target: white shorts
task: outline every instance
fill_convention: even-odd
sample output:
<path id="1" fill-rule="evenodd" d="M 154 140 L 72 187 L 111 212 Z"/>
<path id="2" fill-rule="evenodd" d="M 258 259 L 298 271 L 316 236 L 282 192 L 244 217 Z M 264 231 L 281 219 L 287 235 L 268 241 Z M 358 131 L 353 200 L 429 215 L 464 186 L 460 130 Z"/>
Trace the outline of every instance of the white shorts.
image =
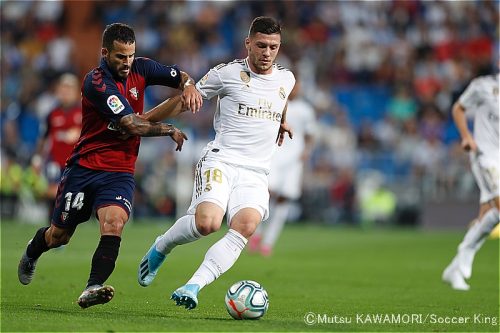
<path id="1" fill-rule="evenodd" d="M 500 177 L 498 161 L 487 159 L 485 155 L 480 155 L 478 156 L 472 153 L 470 155 L 471 168 L 475 178 L 478 186 L 480 190 L 480 204 L 484 204 L 493 199 L 500 196 L 500 187 L 499 185 L 500 181 L 499 177 Z"/>
<path id="2" fill-rule="evenodd" d="M 292 200 L 298 199 L 301 195 L 302 183 L 303 163 L 297 161 L 293 163 L 287 164 L 280 163 L 277 161 L 273 161 L 271 171 L 269 177 L 269 187 L 270 191 L 280 196 L 282 196 Z"/>
<path id="3" fill-rule="evenodd" d="M 268 179 L 265 172 L 234 165 L 219 161 L 211 160 L 207 160 L 204 156 L 196 165 L 192 199 L 190 206 L 187 212 L 189 214 L 195 214 L 197 205 L 203 202 L 211 202 L 216 204 L 222 208 L 227 215 L 227 222 L 229 226 L 234 215 L 240 210 L 244 208 L 255 208 L 260 214 L 263 220 L 267 220 L 269 213 L 269 200 Z"/>

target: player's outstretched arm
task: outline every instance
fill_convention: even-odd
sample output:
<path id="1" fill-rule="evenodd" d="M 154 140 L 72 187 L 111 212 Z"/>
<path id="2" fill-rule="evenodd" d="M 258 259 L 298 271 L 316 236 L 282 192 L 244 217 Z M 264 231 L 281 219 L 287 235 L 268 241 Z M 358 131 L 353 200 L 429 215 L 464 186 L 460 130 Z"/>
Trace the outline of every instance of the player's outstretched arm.
<path id="1" fill-rule="evenodd" d="M 174 117 L 187 110 L 182 100 L 181 95 L 177 95 L 164 101 L 150 110 L 144 114 L 139 116 L 151 122 L 160 122 L 166 119 Z"/>
<path id="2" fill-rule="evenodd" d="M 452 116 L 455 124 L 460 134 L 462 140 L 461 143 L 462 148 L 466 151 L 477 151 L 477 146 L 475 141 L 468 127 L 465 112 L 466 111 L 460 103 L 456 102 L 453 106 L 452 111 Z"/>
<path id="3" fill-rule="evenodd" d="M 201 95 L 195 86 L 195 81 L 185 72 L 181 71 L 181 82 L 179 88 L 183 91 L 181 95 L 182 101 L 185 107 L 190 110 L 194 113 L 198 112 L 202 106 L 203 100 Z"/>
<path id="4" fill-rule="evenodd" d="M 122 133 L 133 136 L 135 135 L 144 137 L 161 136 L 170 136 L 177 144 L 176 151 L 181 151 L 184 140 L 187 140 L 187 136 L 180 130 L 173 125 L 157 122 L 152 122 L 134 114 L 129 114 L 129 115 L 122 117 L 119 124 Z"/>

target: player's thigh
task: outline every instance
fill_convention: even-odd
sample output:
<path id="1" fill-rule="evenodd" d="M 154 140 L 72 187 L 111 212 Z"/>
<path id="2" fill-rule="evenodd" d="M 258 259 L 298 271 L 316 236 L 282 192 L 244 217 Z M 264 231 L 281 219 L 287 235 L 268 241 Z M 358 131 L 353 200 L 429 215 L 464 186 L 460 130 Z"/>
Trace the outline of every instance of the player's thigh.
<path id="1" fill-rule="evenodd" d="M 58 187 L 55 203 L 51 219 L 51 223 L 57 227 L 63 229 L 74 229 L 77 225 L 90 219 L 92 213 L 94 201 L 94 191 L 92 187 L 94 171 L 82 168 L 76 165 L 65 168 Z"/>
<path id="2" fill-rule="evenodd" d="M 480 203 L 483 204 L 493 201 L 500 196 L 500 171 L 496 161 L 492 161 L 485 158 L 471 158 L 471 168 L 477 184 L 480 190 Z"/>
<path id="3" fill-rule="evenodd" d="M 96 187 L 95 199 L 94 203 L 101 229 L 101 234 L 120 235 L 124 225 L 128 220 L 132 210 L 133 195 L 135 188 L 135 183 L 133 175 L 129 173 L 115 172 L 104 172 Z"/>
<path id="4" fill-rule="evenodd" d="M 239 211 L 246 208 L 250 208 L 258 212 L 260 218 L 259 223 L 263 220 L 267 219 L 269 214 L 269 198 L 268 179 L 265 173 L 243 168 L 240 167 L 237 181 L 232 189 L 228 204 L 228 211 L 227 215 L 228 223 L 231 225 L 233 219 Z"/>
<path id="5" fill-rule="evenodd" d="M 188 209 L 188 214 L 196 214 L 201 217 L 202 215 L 198 212 L 198 208 L 203 208 L 203 216 L 212 215 L 217 215 L 221 221 L 226 211 L 231 189 L 235 178 L 235 172 L 234 167 L 227 164 L 216 161 L 208 161 L 201 159 L 198 163 L 195 170 L 195 178 L 191 203 Z M 220 208 L 221 210 L 211 209 L 212 205 L 207 205 L 208 202 Z"/>

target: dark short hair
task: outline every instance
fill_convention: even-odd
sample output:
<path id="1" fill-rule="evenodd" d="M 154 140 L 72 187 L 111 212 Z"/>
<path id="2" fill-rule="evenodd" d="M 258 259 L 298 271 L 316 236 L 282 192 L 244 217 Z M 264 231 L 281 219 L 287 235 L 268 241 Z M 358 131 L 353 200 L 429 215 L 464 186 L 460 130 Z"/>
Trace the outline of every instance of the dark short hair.
<path id="1" fill-rule="evenodd" d="M 103 33 L 102 38 L 102 47 L 112 51 L 114 41 L 118 41 L 127 44 L 131 44 L 135 43 L 135 34 L 133 29 L 129 26 L 125 24 L 121 23 L 112 23 L 114 24 L 107 25 Z"/>
<path id="2" fill-rule="evenodd" d="M 281 34 L 281 27 L 280 23 L 273 18 L 263 16 L 259 16 L 254 19 L 251 24 L 249 31 L 249 36 L 253 36 L 257 33 L 261 33 L 270 35 L 271 34 Z"/>

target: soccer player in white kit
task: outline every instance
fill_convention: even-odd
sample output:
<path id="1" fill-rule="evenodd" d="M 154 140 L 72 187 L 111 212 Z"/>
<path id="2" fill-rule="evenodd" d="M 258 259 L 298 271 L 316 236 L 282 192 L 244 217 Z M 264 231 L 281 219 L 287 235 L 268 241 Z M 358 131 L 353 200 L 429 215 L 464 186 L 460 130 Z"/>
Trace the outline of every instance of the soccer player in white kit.
<path id="1" fill-rule="evenodd" d="M 249 241 L 249 249 L 252 253 L 258 251 L 265 256 L 271 256 L 273 248 L 280 234 L 287 219 L 293 200 L 299 199 L 302 191 L 302 176 L 305 161 L 308 157 L 312 148 L 313 140 L 316 124 L 315 113 L 313 107 L 306 101 L 300 97 L 300 84 L 298 79 L 294 88 L 290 94 L 287 111 L 287 122 L 293 130 L 294 136 L 293 141 L 284 142 L 274 155 L 271 164 L 271 169 L 269 177 L 269 187 L 271 194 L 271 206 L 269 219 L 265 224 L 261 224 Z"/>
<path id="2" fill-rule="evenodd" d="M 453 289 L 468 291 L 470 287 L 465 280 L 471 278 L 473 260 L 475 255 L 482 245 L 489 234 L 499 222 L 499 204 L 500 190 L 499 186 L 500 166 L 499 139 L 499 77 L 497 73 L 496 77 L 492 75 L 479 77 L 473 80 L 453 106 L 452 115 L 461 137 L 461 145 L 464 150 L 469 152 L 470 156 L 471 168 L 480 191 L 480 204 L 479 213 L 477 218 L 467 232 L 458 247 L 457 254 L 443 272 L 442 279 L 451 285 Z M 474 126 L 472 135 L 467 125 L 467 119 L 468 115 L 473 116 Z"/>
<path id="3" fill-rule="evenodd" d="M 170 229 L 158 237 L 140 263 L 138 271 L 138 283 L 145 287 L 151 284 L 164 260 L 177 245 L 189 243 L 218 230 L 226 213 L 229 231 L 208 250 L 201 265 L 185 285 L 174 291 L 171 298 L 178 304 L 192 310 L 198 303 L 197 295 L 199 291 L 233 266 L 247 242 L 261 221 L 267 219 L 269 207 L 268 176 L 271 160 L 278 143 L 282 142 L 286 132 L 291 137 L 291 131 L 285 120 L 287 99 L 296 81 L 292 72 L 274 63 L 281 44 L 281 28 L 279 23 L 270 17 L 258 17 L 253 20 L 245 44 L 248 54 L 247 58 L 214 67 L 195 85 L 205 99 L 218 98 L 214 119 L 215 139 L 207 144 L 196 167 L 192 201 L 186 215 L 178 219 Z"/>

